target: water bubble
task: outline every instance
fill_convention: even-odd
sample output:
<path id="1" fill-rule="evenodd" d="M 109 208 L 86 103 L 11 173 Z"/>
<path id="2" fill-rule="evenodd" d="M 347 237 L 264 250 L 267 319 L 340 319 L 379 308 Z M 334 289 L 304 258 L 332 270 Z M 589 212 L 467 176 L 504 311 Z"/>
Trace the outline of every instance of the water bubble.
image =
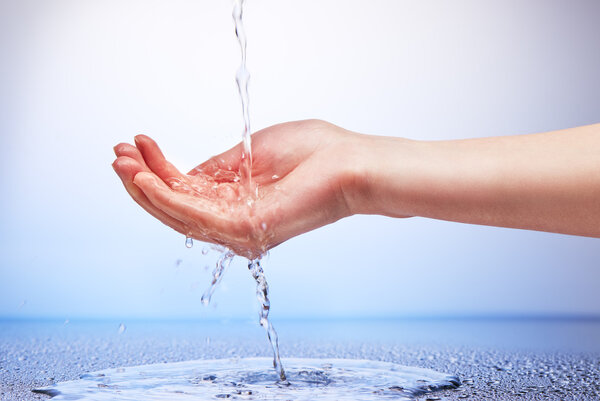
<path id="1" fill-rule="evenodd" d="M 275 174 L 271 176 L 272 180 L 275 180 L 279 178 L 280 177 L 276 174 Z"/>
<path id="2" fill-rule="evenodd" d="M 185 240 L 185 245 L 188 249 L 193 247 L 193 241 L 192 237 L 188 235 Z"/>
<path id="3" fill-rule="evenodd" d="M 175 262 L 175 267 L 177 268 L 182 264 L 183 260 L 181 259 L 177 259 Z"/>
<path id="4" fill-rule="evenodd" d="M 126 327 L 125 324 L 121 323 L 120 324 L 118 330 L 118 334 L 120 335 L 124 333 L 126 331 Z"/>
<path id="5" fill-rule="evenodd" d="M 202 255 L 207 255 L 209 251 L 209 248 L 207 247 L 203 247 L 201 251 Z"/>
<path id="6" fill-rule="evenodd" d="M 261 225 L 262 230 L 265 231 L 267 230 L 267 224 L 264 222 L 262 222 Z"/>

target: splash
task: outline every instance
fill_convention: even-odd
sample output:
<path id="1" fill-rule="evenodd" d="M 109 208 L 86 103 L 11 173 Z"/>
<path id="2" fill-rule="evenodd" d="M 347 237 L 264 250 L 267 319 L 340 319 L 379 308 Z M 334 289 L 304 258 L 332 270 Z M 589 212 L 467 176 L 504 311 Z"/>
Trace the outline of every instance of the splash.
<path id="1" fill-rule="evenodd" d="M 53 396 L 57 400 L 92 400 L 96 401 L 155 400 L 175 401 L 184 400 L 205 401 L 219 399 L 263 400 L 330 401 L 374 401 L 387 399 L 408 400 L 440 390 L 457 388 L 461 383 L 457 377 L 423 368 L 408 367 L 388 362 L 344 359 L 309 359 L 291 358 L 285 360 L 291 385 L 273 384 L 276 378 L 273 370 L 264 368 L 269 361 L 265 358 L 200 360 L 109 369 L 84 375 L 78 380 L 60 383 L 54 386 L 33 391 Z"/>

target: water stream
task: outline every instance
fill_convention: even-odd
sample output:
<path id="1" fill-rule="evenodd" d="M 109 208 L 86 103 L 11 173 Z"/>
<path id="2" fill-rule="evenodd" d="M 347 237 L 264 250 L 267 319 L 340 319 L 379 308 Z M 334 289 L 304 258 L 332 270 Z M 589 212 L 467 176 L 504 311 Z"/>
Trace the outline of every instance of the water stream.
<path id="1" fill-rule="evenodd" d="M 241 63 L 236 74 L 236 81 L 241 101 L 244 125 L 242 136 L 243 150 L 241 155 L 240 174 L 242 180 L 251 195 L 255 190 L 252 184 L 252 176 L 251 172 L 252 166 L 251 133 L 250 122 L 248 86 L 250 74 L 246 66 L 246 37 L 243 25 L 243 10 L 244 0 L 234 0 L 233 12 L 232 14 L 235 26 L 235 32 L 241 51 Z"/>
<path id="2" fill-rule="evenodd" d="M 260 319 L 259 321 L 261 326 L 265 329 L 274 354 L 273 365 L 279 378 L 279 383 L 287 385 L 289 384 L 282 364 L 280 358 L 278 339 L 278 335 L 269 319 L 270 303 L 268 295 L 268 284 L 265 277 L 263 269 L 260 264 L 260 260 L 256 259 L 248 262 L 248 268 L 250 271 L 257 284 L 256 291 L 257 298 L 260 304 L 260 309 L 259 313 Z"/>
<path id="3" fill-rule="evenodd" d="M 243 150 L 241 155 L 240 172 L 242 183 L 246 186 L 250 199 L 248 207 L 254 206 L 252 201 L 256 196 L 258 188 L 253 185 L 252 178 L 252 153 L 248 86 L 250 74 L 246 66 L 246 50 L 247 42 L 243 22 L 243 12 L 244 0 L 234 0 L 233 10 L 232 14 L 235 26 L 235 31 L 241 51 L 241 63 L 236 74 L 236 81 L 241 101 L 244 124 L 242 136 Z M 273 365 L 282 384 L 288 384 L 283 366 L 280 359 L 277 333 L 269 319 L 270 302 L 268 296 L 268 284 L 263 269 L 260 264 L 260 258 L 248 261 L 248 268 L 256 283 L 256 294 L 260 304 L 259 321 L 261 326 L 265 329 L 273 351 Z"/>

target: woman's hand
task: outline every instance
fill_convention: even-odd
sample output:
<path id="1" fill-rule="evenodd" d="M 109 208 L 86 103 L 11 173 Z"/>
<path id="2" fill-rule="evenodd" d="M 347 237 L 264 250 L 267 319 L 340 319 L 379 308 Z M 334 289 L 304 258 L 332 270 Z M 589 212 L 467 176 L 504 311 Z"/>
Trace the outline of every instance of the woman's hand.
<path id="1" fill-rule="evenodd" d="M 348 187 L 353 185 L 360 167 L 360 158 L 355 155 L 361 151 L 362 136 L 322 121 L 311 120 L 275 125 L 252 135 L 252 184 L 256 190 L 255 195 L 240 179 L 241 144 L 199 165 L 187 174 L 183 174 L 166 160 L 155 142 L 147 136 L 140 135 L 135 138 L 135 146 L 124 143 L 115 146 L 116 159 L 113 166 L 132 198 L 150 214 L 182 234 L 199 240 L 224 245 L 243 257 L 254 258 L 287 239 L 350 215 L 352 211 L 347 201 Z"/>

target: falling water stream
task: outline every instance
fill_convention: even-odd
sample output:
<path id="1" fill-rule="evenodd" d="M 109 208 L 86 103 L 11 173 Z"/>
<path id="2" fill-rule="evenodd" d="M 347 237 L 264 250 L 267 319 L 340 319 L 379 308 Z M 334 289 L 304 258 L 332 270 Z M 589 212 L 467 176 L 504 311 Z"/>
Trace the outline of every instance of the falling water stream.
<path id="1" fill-rule="evenodd" d="M 236 81 L 241 101 L 244 125 L 242 136 L 243 150 L 241 155 L 240 172 L 242 182 L 245 184 L 250 194 L 254 193 L 254 189 L 252 183 L 252 160 L 251 137 L 248 85 L 250 77 L 250 74 L 246 66 L 246 48 L 247 44 L 245 32 L 243 24 L 243 10 L 244 0 L 234 0 L 233 12 L 232 14 L 235 25 L 235 31 L 241 51 L 241 63 L 236 74 Z"/>
<path id="2" fill-rule="evenodd" d="M 242 136 L 243 147 L 240 173 L 242 182 L 246 187 L 251 198 L 255 196 L 258 188 L 253 186 L 252 177 L 252 157 L 248 86 L 250 75 L 246 65 L 246 48 L 247 44 L 243 21 L 243 12 L 244 0 L 234 0 L 233 11 L 232 15 L 235 23 L 235 31 L 241 51 L 241 63 L 236 74 L 236 81 L 241 101 L 244 124 Z M 263 269 L 260 264 L 260 258 L 248 261 L 248 268 L 257 285 L 256 293 L 260 306 L 260 324 L 266 331 L 274 354 L 273 365 L 279 377 L 280 382 L 284 384 L 288 383 L 280 358 L 277 333 L 269 319 L 270 302 L 268 295 L 268 284 Z M 252 207 L 253 202 L 248 202 L 248 207 Z"/>

